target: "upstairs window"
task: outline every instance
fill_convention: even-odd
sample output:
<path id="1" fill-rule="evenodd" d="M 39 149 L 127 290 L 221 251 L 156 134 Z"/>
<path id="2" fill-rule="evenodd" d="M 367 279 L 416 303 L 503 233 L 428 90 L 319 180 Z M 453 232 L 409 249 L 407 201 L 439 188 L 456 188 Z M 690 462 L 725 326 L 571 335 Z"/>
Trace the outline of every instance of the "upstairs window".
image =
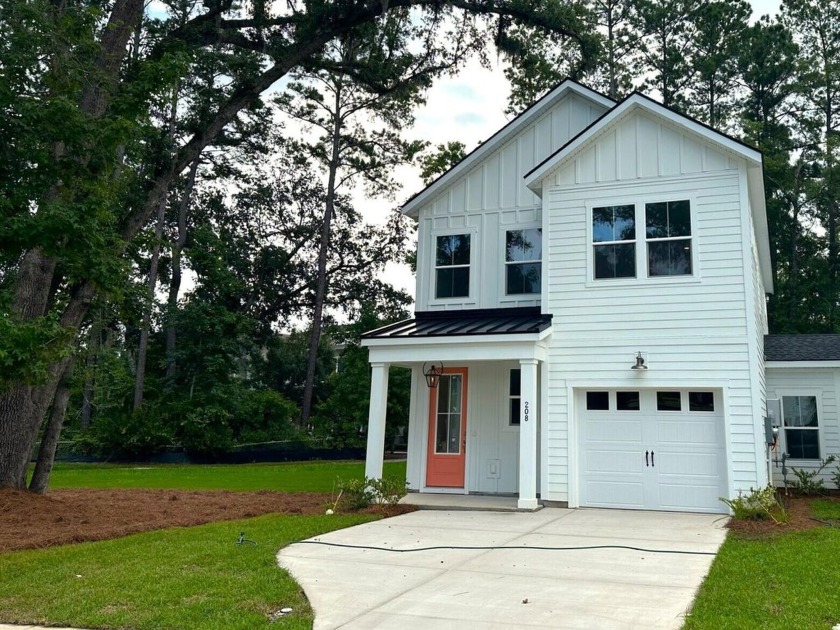
<path id="1" fill-rule="evenodd" d="M 646 235 L 648 251 L 648 273 L 649 277 L 662 276 L 692 275 L 692 243 L 690 205 L 688 200 L 646 204 Z"/>
<path id="2" fill-rule="evenodd" d="M 592 236 L 594 251 L 594 279 L 632 278 L 636 276 L 636 242 L 635 205 L 621 205 L 593 208 L 592 214 Z"/>
<path id="3" fill-rule="evenodd" d="M 435 292 L 436 298 L 460 298 L 469 296 L 470 256 L 470 235 L 466 234 L 456 235 L 438 236 L 436 242 L 436 287 Z"/>
<path id="4" fill-rule="evenodd" d="M 505 275 L 506 295 L 539 294 L 541 290 L 542 230 L 537 228 L 534 229 L 514 230 L 506 231 Z"/>
<path id="5" fill-rule="evenodd" d="M 785 430 L 785 439 L 787 454 L 791 459 L 807 459 L 820 460 L 819 425 L 816 396 L 783 396 L 783 419 Z"/>

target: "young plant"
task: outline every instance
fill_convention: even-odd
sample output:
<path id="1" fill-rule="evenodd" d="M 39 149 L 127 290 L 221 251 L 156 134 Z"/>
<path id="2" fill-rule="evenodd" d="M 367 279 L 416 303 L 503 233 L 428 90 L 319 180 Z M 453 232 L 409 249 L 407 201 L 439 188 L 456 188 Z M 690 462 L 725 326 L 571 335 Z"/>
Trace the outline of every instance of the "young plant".
<path id="1" fill-rule="evenodd" d="M 375 502 L 382 507 L 391 507 L 396 506 L 399 502 L 407 493 L 407 482 L 403 480 L 399 481 L 395 479 L 384 478 L 380 479 L 367 479 L 366 482 L 373 493 Z"/>
<path id="2" fill-rule="evenodd" d="M 764 520 L 769 519 L 778 524 L 784 523 L 788 521 L 789 516 L 776 491 L 773 486 L 769 485 L 762 489 L 751 488 L 748 493 L 739 492 L 738 497 L 731 499 L 721 497 L 721 501 L 725 503 L 732 511 L 733 518 L 740 520 Z"/>
<path id="3" fill-rule="evenodd" d="M 820 461 L 819 467 L 814 469 L 798 469 L 792 466 L 791 469 L 796 479 L 788 482 L 788 486 L 800 495 L 808 496 L 817 495 L 822 495 L 826 493 L 824 481 L 820 476 L 824 469 L 837 460 L 837 456 L 832 455 Z"/>

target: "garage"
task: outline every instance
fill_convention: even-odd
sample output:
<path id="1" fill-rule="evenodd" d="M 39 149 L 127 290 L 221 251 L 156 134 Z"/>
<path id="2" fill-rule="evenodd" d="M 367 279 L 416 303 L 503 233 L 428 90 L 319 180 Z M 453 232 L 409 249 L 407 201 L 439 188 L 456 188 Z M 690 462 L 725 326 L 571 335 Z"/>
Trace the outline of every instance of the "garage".
<path id="1" fill-rule="evenodd" d="M 725 426 L 721 391 L 717 390 L 628 390 L 589 389 L 578 393 L 579 424 L 580 506 L 593 507 L 722 513 L 728 510 L 719 497 L 728 496 L 726 470 Z"/>

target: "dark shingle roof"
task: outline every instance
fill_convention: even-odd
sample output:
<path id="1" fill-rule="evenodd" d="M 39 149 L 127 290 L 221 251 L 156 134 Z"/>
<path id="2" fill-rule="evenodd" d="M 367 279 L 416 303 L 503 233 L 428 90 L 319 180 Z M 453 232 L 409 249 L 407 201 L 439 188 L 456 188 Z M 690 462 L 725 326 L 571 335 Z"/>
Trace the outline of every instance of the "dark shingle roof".
<path id="1" fill-rule="evenodd" d="M 764 352 L 766 361 L 787 361 L 791 362 L 806 361 L 840 361 L 840 334 L 771 334 L 765 336 L 765 345 Z"/>
<path id="2" fill-rule="evenodd" d="M 481 309 L 454 311 L 417 312 L 414 319 L 406 320 L 364 333 L 362 339 L 385 338 L 407 338 L 486 335 L 539 333 L 547 329 L 551 324 L 552 315 L 541 313 L 539 308 L 500 308 L 498 309 Z"/>

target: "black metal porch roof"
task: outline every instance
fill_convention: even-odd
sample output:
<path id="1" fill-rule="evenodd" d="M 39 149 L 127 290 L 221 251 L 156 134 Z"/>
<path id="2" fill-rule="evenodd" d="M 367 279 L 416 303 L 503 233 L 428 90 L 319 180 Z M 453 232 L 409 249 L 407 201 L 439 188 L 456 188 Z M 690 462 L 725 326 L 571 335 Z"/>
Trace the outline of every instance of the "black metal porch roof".
<path id="1" fill-rule="evenodd" d="M 783 361 L 787 362 L 810 361 L 840 361 L 840 334 L 770 334 L 765 336 L 764 352 L 766 361 Z"/>
<path id="2" fill-rule="evenodd" d="M 455 311 L 425 311 L 415 313 L 415 318 L 398 322 L 363 334 L 362 339 L 440 337 L 539 333 L 550 327 L 552 315 L 541 313 L 538 307 L 520 308 L 478 309 Z"/>

